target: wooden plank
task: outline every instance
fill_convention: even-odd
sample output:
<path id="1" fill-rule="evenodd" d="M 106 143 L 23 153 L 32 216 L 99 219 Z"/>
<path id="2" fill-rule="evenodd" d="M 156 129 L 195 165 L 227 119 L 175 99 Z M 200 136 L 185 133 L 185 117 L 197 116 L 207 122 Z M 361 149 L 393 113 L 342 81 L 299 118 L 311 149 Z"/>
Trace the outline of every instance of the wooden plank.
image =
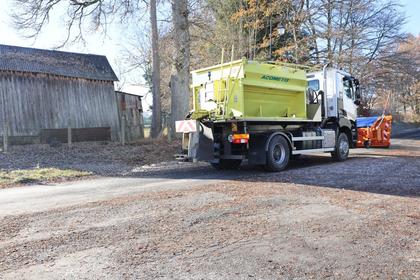
<path id="1" fill-rule="evenodd" d="M 3 135 L 3 152 L 8 152 L 8 148 L 9 134 L 9 129 L 8 122 L 4 122 Z"/>
<path id="2" fill-rule="evenodd" d="M 36 144 L 40 144 L 40 137 L 38 136 L 10 136 L 9 139 L 9 144 L 12 145 L 19 145 Z"/>
<path id="3" fill-rule="evenodd" d="M 72 128 L 71 131 L 72 142 L 77 142 L 100 141 L 111 141 L 111 127 L 93 127 L 91 128 Z M 41 129 L 40 139 L 41 143 L 50 143 L 55 142 L 64 143 L 68 143 L 68 128 L 64 128 L 60 129 Z"/>

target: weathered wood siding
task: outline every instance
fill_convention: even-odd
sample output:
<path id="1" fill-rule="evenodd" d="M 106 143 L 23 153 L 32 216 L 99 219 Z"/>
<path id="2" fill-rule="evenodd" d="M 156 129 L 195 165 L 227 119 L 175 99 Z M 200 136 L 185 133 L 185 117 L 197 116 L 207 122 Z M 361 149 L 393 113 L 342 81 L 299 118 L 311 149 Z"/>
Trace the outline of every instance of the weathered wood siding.
<path id="1" fill-rule="evenodd" d="M 119 140 L 119 130 L 118 102 L 114 90 L 113 82 L 96 81 L 78 78 L 72 78 L 41 74 L 10 72 L 0 72 L 0 107 L 1 111 L 0 118 L 0 124 L 6 121 L 10 124 L 10 136 L 39 136 L 41 129 L 67 128 L 69 124 L 74 128 L 105 127 L 111 127 L 112 140 Z"/>
<path id="2" fill-rule="evenodd" d="M 117 95 L 120 101 L 120 116 L 125 118 L 124 122 L 125 124 L 125 137 L 126 141 L 131 142 L 144 138 L 144 133 L 143 112 L 141 100 L 141 97 L 139 96 L 129 94 L 125 94 L 121 92 L 116 92 Z"/>
<path id="3" fill-rule="evenodd" d="M 103 141 L 111 141 L 111 131 L 110 127 L 99 127 L 95 128 L 71 128 L 71 141 L 74 142 Z M 69 139 L 68 128 L 62 129 L 42 129 L 40 135 L 40 143 L 46 144 L 57 143 L 67 143 Z"/>

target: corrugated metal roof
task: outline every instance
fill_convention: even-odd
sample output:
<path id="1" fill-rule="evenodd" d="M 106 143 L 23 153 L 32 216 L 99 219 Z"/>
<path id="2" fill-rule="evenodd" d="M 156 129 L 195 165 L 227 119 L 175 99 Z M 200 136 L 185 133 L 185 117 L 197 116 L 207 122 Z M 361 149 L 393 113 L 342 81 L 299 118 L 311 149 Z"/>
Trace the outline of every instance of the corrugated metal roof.
<path id="1" fill-rule="evenodd" d="M 0 70 L 26 72 L 50 74 L 71 77 L 86 78 L 86 79 L 110 81 L 119 81 L 105 56 L 99 55 L 85 54 L 59 51 L 20 47 L 0 44 Z"/>

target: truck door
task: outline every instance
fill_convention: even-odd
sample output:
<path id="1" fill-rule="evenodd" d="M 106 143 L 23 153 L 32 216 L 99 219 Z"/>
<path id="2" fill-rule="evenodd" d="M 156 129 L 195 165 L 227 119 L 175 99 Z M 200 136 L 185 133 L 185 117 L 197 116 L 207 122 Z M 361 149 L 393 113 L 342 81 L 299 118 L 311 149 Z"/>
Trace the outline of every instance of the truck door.
<path id="1" fill-rule="evenodd" d="M 343 100 L 343 109 L 347 115 L 350 119 L 355 121 L 357 116 L 357 107 L 354 102 L 356 99 L 355 86 L 351 77 L 345 76 L 342 79 L 343 92 L 342 96 Z"/>
<path id="2" fill-rule="evenodd" d="M 326 103 L 327 104 L 326 109 L 326 113 L 327 117 L 338 117 L 338 102 L 339 94 L 338 96 L 339 89 L 338 89 L 341 84 L 339 83 L 338 76 L 341 75 L 337 73 L 337 70 L 333 69 L 328 69 L 326 78 L 325 82 L 326 98 L 327 98 Z"/>

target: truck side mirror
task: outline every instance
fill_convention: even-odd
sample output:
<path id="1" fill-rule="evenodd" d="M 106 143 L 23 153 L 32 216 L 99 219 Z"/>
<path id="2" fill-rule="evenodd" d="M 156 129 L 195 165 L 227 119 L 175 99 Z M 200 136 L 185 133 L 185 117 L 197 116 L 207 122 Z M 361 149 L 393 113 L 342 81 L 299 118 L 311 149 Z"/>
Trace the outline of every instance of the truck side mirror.
<path id="1" fill-rule="evenodd" d="M 361 89 L 359 84 L 356 84 L 355 89 L 355 98 L 356 100 L 361 98 Z"/>
<path id="2" fill-rule="evenodd" d="M 360 84 L 359 80 L 353 77 L 352 78 L 352 82 L 354 86 L 355 92 L 355 99 L 357 100 L 361 98 L 361 93 Z"/>

